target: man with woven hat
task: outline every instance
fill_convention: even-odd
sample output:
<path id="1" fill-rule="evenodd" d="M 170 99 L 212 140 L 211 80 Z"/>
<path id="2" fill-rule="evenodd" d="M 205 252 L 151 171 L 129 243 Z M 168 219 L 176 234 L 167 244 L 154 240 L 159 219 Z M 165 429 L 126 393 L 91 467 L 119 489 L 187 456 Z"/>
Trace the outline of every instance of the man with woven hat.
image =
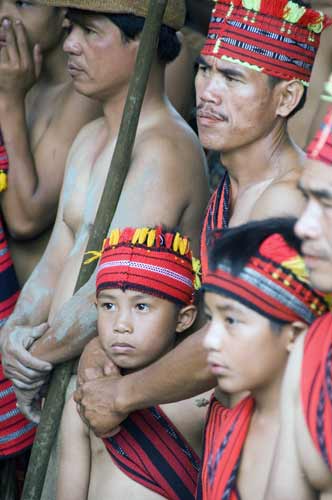
<path id="1" fill-rule="evenodd" d="M 283 385 L 282 402 L 282 417 L 280 437 L 269 488 L 266 496 L 266 500 L 290 500 L 296 498 L 307 500 L 319 498 L 331 500 L 332 496 L 332 402 L 331 391 L 332 369 L 332 314 L 329 312 L 313 324 L 306 336 L 298 342 L 291 356 Z M 300 187 L 307 199 L 307 205 L 295 228 L 296 232 L 303 242 L 301 248 L 313 285 L 327 294 L 332 292 L 332 162 L 332 107 L 330 106 L 323 124 L 308 148 L 308 160 L 300 182 Z M 327 92 L 324 98 L 332 102 L 332 75 L 326 87 Z"/>
<path id="2" fill-rule="evenodd" d="M 117 137 L 130 79 L 133 73 L 140 36 L 149 2 L 131 1 L 90 2 L 83 0 L 72 3 L 67 15 L 70 23 L 70 32 L 64 44 L 64 49 L 68 56 L 68 68 L 78 92 L 101 102 L 105 115 L 81 130 L 70 151 L 57 219 L 48 247 L 35 271 L 23 289 L 15 311 L 6 325 L 2 337 L 5 373 L 13 380 L 17 390 L 29 389 L 20 395 L 19 402 L 23 409 L 26 401 L 30 417 L 38 421 L 38 415 L 30 408 L 32 399 L 45 379 L 52 363 L 59 363 L 80 353 L 86 342 L 95 335 L 96 312 L 93 303 L 94 287 L 93 280 L 70 301 L 91 228 L 101 196 Z M 176 33 L 184 22 L 185 10 L 183 2 L 169 1 L 161 29 L 157 54 L 153 62 L 140 117 L 131 166 L 112 223 L 117 226 L 156 224 L 162 223 L 170 227 L 178 227 L 191 238 L 197 252 L 202 217 L 207 200 L 207 184 L 204 166 L 204 155 L 196 136 L 169 104 L 164 95 L 164 73 L 166 64 L 176 57 L 181 48 Z M 36 346 L 32 356 L 26 349 L 25 342 L 33 340 L 33 332 L 43 321 L 48 321 L 50 328 Z M 34 369 L 39 358 L 48 362 L 44 371 Z M 53 5 L 62 3 L 48 0 Z M 83 316 L 85 321 L 76 321 Z"/>
<path id="3" fill-rule="evenodd" d="M 216 398 L 212 400 L 205 432 L 203 461 L 197 499 L 222 499 L 263 500 L 278 432 L 281 384 L 289 355 L 297 338 L 305 333 L 310 325 L 329 309 L 322 294 L 315 291 L 308 282 L 308 274 L 303 259 L 299 256 L 300 240 L 294 236 L 294 219 L 276 218 L 247 224 L 227 230 L 224 234 L 217 230 L 212 236 L 208 271 L 203 285 L 205 306 L 209 320 L 204 346 L 207 351 L 207 362 L 212 373 L 217 377 L 218 387 Z M 219 399 L 218 391 L 234 394 L 244 392 L 251 393 L 230 409 L 225 407 Z"/>
<path id="4" fill-rule="evenodd" d="M 80 419 L 73 399 L 69 400 L 64 410 L 60 434 L 60 462 L 57 495 L 57 500 L 84 500 L 88 498 L 102 500 L 117 500 L 122 497 L 142 499 L 165 498 L 172 500 L 194 500 L 200 463 L 202 436 L 207 407 L 198 402 L 209 397 L 208 393 L 199 397 L 176 403 L 144 409 L 131 414 L 121 426 L 121 430 L 115 437 L 102 440 L 96 437 Z M 108 356 L 124 374 L 151 363 L 172 348 L 194 321 L 197 311 L 194 301 L 195 289 L 200 288 L 199 262 L 193 257 L 188 240 L 176 232 L 158 228 L 127 228 L 123 230 L 114 229 L 104 243 L 96 276 L 96 296 L 98 336 Z M 88 262 L 99 257 L 98 252 L 92 252 L 93 256 Z"/>
<path id="5" fill-rule="evenodd" d="M 304 155 L 291 141 L 287 132 L 287 121 L 302 105 L 322 30 L 330 24 L 329 20 L 319 12 L 303 6 L 300 0 L 296 2 L 260 0 L 256 1 L 244 0 L 217 0 L 212 15 L 208 37 L 201 57 L 196 82 L 197 106 L 197 120 L 200 139 L 204 147 L 221 152 L 221 159 L 227 170 L 226 174 L 211 199 L 206 215 L 201 238 L 201 254 L 203 278 L 207 267 L 207 247 L 211 230 L 239 225 L 253 219 L 261 219 L 271 216 L 291 215 L 298 216 L 302 211 L 304 200 L 297 186 L 302 169 Z M 198 392 L 214 382 L 207 372 L 201 346 L 204 330 L 184 342 L 156 365 L 126 378 L 107 382 L 97 381 L 83 388 L 86 406 L 81 411 L 89 413 L 91 400 L 98 384 L 99 394 L 109 398 L 110 408 L 115 408 L 114 425 L 118 422 L 121 411 L 126 412 L 143 404 L 180 398 L 195 391 L 195 385 Z M 81 398 L 83 392 L 77 392 L 77 401 Z M 133 394 L 131 387 L 141 388 Z M 93 423 L 98 429 L 98 423 L 95 417 Z M 149 384 L 145 380 L 158 382 Z M 165 376 L 170 372 L 172 377 Z"/>

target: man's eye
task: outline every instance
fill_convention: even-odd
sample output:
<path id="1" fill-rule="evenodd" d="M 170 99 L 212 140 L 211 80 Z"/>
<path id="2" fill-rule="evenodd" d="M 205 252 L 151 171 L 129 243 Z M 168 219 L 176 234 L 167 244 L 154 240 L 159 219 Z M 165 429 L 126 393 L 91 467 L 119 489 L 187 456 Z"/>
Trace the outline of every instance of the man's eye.
<path id="1" fill-rule="evenodd" d="M 23 0 L 17 0 L 15 3 L 17 7 L 24 7 L 29 6 L 32 4 L 28 2 Z"/>
<path id="2" fill-rule="evenodd" d="M 140 311 L 148 311 L 149 309 L 149 305 L 144 303 L 140 303 L 136 305 L 136 308 Z"/>
<path id="3" fill-rule="evenodd" d="M 207 72 L 208 68 L 207 66 L 201 64 L 199 65 L 198 66 L 198 70 L 203 73 Z"/>
<path id="4" fill-rule="evenodd" d="M 204 311 L 204 314 L 206 321 L 210 321 L 212 320 L 212 316 L 211 313 L 207 312 L 209 311 Z"/>

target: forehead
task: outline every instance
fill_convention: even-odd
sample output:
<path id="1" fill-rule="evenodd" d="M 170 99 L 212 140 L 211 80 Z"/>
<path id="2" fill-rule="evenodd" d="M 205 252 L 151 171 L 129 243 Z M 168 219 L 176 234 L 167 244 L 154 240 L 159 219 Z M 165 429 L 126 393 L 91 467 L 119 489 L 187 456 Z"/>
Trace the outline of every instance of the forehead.
<path id="1" fill-rule="evenodd" d="M 318 161 L 312 160 L 306 160 L 304 169 L 300 181 L 300 187 L 305 191 L 314 193 L 316 192 L 325 191 L 329 193 L 332 198 L 332 165 L 330 166 Z"/>
<path id="2" fill-rule="evenodd" d="M 96 12 L 84 10 L 76 9 L 68 9 L 67 16 L 68 19 L 75 23 L 84 25 L 88 23 L 101 23 L 110 22 L 110 20 L 106 15 Z"/>

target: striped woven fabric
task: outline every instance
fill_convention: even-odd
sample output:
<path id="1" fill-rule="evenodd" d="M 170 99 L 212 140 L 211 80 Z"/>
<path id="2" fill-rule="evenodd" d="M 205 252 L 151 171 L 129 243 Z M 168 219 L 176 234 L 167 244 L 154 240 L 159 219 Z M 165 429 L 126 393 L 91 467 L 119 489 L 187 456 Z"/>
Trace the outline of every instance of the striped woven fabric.
<path id="1" fill-rule="evenodd" d="M 106 288 L 138 290 L 148 294 L 160 297 L 180 305 L 193 303 L 195 288 L 199 288 L 199 279 L 195 269 L 199 270 L 199 265 L 192 255 L 188 239 L 181 237 L 179 233 L 164 232 L 160 226 L 156 228 L 127 228 L 121 231 L 117 229 L 112 231 L 110 237 L 105 240 L 101 253 L 91 252 L 101 257 L 96 278 L 97 293 Z"/>
<path id="2" fill-rule="evenodd" d="M 306 335 L 304 349 L 301 378 L 301 395 L 303 411 L 309 431 L 315 446 L 318 451 L 331 472 L 332 472 L 332 314 L 328 313 L 313 324 Z"/>
<path id="3" fill-rule="evenodd" d="M 212 231 L 219 229 L 224 229 L 228 227 L 230 215 L 230 180 L 227 171 L 219 184 L 219 185 L 211 197 L 207 210 L 203 226 L 201 237 L 201 256 L 202 272 L 203 282 L 208 271 L 208 251 L 209 241 Z"/>
<path id="4" fill-rule="evenodd" d="M 325 163 L 330 166 L 332 166 L 332 105 L 329 109 L 321 126 L 314 138 L 307 148 L 307 154 L 309 158 L 313 159 L 318 160 Z"/>
<path id="5" fill-rule="evenodd" d="M 115 437 L 104 439 L 104 443 L 114 462 L 124 474 L 143 486 L 170 500 L 194 500 L 200 463 L 199 457 L 167 417 L 160 407 L 153 407 L 148 409 L 135 412 L 128 417 L 121 425 L 121 431 Z"/>
<path id="6" fill-rule="evenodd" d="M 246 439 L 251 419 L 254 409 L 254 401 L 252 397 L 247 397 L 231 409 L 223 407 L 216 399 L 212 398 L 210 405 L 205 431 L 204 442 L 204 450 L 201 471 L 199 476 L 196 500 L 212 500 L 216 499 L 229 500 L 239 500 L 240 496 L 238 492 L 236 482 L 242 450 Z"/>
<path id="7" fill-rule="evenodd" d="M 274 1 L 270 0 L 217 0 L 211 19 L 207 40 L 201 55 L 213 56 L 242 64 L 275 77 L 286 80 L 298 79 L 305 83 L 309 82 L 315 56 L 319 46 L 321 32 L 332 22 L 320 12 L 300 6 L 293 2 L 285 0 Z"/>
<path id="8" fill-rule="evenodd" d="M 31 446 L 34 438 L 36 426 L 27 420 L 20 412 L 16 406 L 16 399 L 12 383 L 4 376 L 0 357 L 0 460 L 18 454 Z M 12 312 L 14 308 L 19 295 L 19 286 L 8 248 L 5 232 L 0 218 L 0 330 Z M 8 159 L 4 146 L 0 144 L 0 153 L 1 169 L 7 173 L 8 168 Z"/>

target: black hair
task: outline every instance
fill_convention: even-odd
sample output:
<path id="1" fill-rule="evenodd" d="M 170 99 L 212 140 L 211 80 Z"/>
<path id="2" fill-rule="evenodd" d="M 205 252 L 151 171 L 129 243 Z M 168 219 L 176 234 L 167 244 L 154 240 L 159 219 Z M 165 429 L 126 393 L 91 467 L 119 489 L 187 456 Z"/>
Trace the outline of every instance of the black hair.
<path id="1" fill-rule="evenodd" d="M 80 16 L 94 16 L 98 15 L 105 16 L 117 26 L 121 32 L 122 40 L 126 43 L 136 39 L 139 36 L 143 29 L 145 20 L 143 17 L 132 14 L 115 14 L 103 12 L 99 12 L 70 8 L 67 15 L 68 19 L 79 23 Z M 173 61 L 179 55 L 181 48 L 181 42 L 175 30 L 163 24 L 160 29 L 157 53 L 159 61 L 167 64 Z"/>
<path id="2" fill-rule="evenodd" d="M 209 241 L 209 266 L 214 271 L 223 261 L 230 265 L 230 272 L 235 276 L 239 275 L 242 270 L 251 258 L 257 254 L 260 246 L 263 241 L 272 234 L 279 233 L 290 246 L 300 253 L 301 241 L 294 233 L 295 218 L 292 217 L 288 218 L 271 218 L 260 221 L 253 221 L 237 227 L 213 231 Z"/>

